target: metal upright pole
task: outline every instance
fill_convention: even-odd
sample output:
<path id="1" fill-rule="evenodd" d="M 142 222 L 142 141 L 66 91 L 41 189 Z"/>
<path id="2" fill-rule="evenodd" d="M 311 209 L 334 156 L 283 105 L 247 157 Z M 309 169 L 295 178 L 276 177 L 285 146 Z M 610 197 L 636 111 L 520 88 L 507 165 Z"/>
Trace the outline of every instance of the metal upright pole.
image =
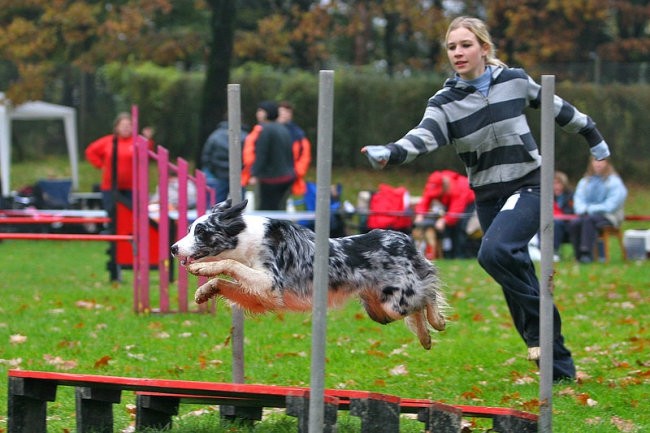
<path id="1" fill-rule="evenodd" d="M 553 307 L 554 303 L 553 298 L 553 192 L 555 131 L 554 112 L 555 76 L 550 75 L 542 75 L 541 114 L 541 149 L 542 153 L 540 230 L 541 242 L 541 285 L 540 308 L 540 346 L 541 350 L 540 365 L 540 413 L 538 429 L 540 433 L 552 433 L 552 393 L 553 371 Z"/>
<path id="2" fill-rule="evenodd" d="M 228 100 L 228 123 L 229 145 L 229 186 L 230 196 L 234 205 L 243 201 L 241 183 L 241 162 L 242 158 L 241 137 L 241 109 L 240 84 L 229 84 L 227 88 Z M 235 383 L 244 383 L 244 314 L 241 308 L 234 306 L 232 308 L 232 381 Z"/>
<path id="3" fill-rule="evenodd" d="M 324 423 L 324 392 L 326 329 L 327 321 L 328 269 L 329 246 L 331 181 L 333 123 L 334 72 L 330 70 L 321 70 L 319 76 L 318 121 L 317 134 L 317 186 L 316 221 L 315 225 L 316 235 L 316 245 L 314 269 L 314 289 L 312 315 L 312 338 L 311 383 L 308 433 L 322 433 Z"/>

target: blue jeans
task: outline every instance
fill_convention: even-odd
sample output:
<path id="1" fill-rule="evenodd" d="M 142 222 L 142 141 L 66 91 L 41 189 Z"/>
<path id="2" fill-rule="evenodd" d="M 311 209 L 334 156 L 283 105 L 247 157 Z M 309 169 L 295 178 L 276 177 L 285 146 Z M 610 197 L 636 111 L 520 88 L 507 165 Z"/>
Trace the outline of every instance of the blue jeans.
<path id="1" fill-rule="evenodd" d="M 215 189 L 215 203 L 210 203 L 209 193 L 207 198 L 207 202 L 210 206 L 220 202 L 224 201 L 228 198 L 229 194 L 229 179 L 208 178 L 206 182 L 207 186 Z M 242 195 L 239 199 L 243 198 L 246 190 L 242 187 Z"/>
<path id="2" fill-rule="evenodd" d="M 540 287 L 533 263 L 528 253 L 528 242 L 538 232 L 540 223 L 540 194 L 539 187 L 527 187 L 508 197 L 496 200 L 477 202 L 477 214 L 484 233 L 478 256 L 479 263 L 495 280 L 501 286 L 515 326 L 520 335 L 528 347 L 539 346 L 540 320 L 539 316 L 540 302 Z M 554 326 L 554 379 L 575 378 L 575 369 L 570 351 L 564 346 L 564 339 L 561 332 L 561 317 L 555 305 L 553 314 Z"/>

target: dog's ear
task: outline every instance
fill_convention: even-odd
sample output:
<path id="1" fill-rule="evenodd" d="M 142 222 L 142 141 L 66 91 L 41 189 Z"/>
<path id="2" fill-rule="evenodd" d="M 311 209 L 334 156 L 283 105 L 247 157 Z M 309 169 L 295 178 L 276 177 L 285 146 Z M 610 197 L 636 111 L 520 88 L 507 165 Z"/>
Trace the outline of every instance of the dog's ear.
<path id="1" fill-rule="evenodd" d="M 231 207 L 232 202 L 231 198 L 227 198 L 226 200 L 218 203 L 214 205 L 210 211 L 210 213 L 214 213 L 221 212 Z"/>
<path id="2" fill-rule="evenodd" d="M 235 217 L 241 214 L 246 207 L 248 202 L 249 201 L 245 199 L 239 203 L 232 205 L 232 201 L 229 197 L 224 203 L 227 203 L 228 206 L 222 206 L 219 210 L 220 214 L 220 219 L 223 220 Z"/>

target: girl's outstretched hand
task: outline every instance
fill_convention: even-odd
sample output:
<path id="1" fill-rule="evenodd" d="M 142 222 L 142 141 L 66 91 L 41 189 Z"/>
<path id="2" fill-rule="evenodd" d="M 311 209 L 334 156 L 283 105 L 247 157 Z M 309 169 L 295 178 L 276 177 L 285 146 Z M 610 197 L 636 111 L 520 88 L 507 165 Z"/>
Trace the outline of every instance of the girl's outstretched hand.
<path id="1" fill-rule="evenodd" d="M 387 164 L 390 157 L 391 152 L 386 146 L 380 145 L 371 145 L 365 146 L 360 151 L 366 155 L 371 165 L 375 169 L 383 169 Z"/>

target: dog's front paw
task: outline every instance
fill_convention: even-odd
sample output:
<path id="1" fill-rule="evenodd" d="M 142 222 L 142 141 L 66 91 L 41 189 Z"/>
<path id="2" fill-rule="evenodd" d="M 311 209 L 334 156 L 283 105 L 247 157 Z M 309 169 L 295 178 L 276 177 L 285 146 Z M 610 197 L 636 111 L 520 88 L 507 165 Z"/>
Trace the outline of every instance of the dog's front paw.
<path id="1" fill-rule="evenodd" d="M 211 261 L 206 263 L 193 263 L 187 266 L 187 271 L 192 274 L 198 276 L 214 277 L 219 274 L 218 270 L 214 269 L 214 265 Z"/>
<path id="2" fill-rule="evenodd" d="M 210 299 L 218 294 L 219 292 L 218 286 L 219 280 L 218 278 L 214 278 L 201 286 L 196 290 L 194 298 L 196 304 L 201 304 L 206 302 Z"/>

